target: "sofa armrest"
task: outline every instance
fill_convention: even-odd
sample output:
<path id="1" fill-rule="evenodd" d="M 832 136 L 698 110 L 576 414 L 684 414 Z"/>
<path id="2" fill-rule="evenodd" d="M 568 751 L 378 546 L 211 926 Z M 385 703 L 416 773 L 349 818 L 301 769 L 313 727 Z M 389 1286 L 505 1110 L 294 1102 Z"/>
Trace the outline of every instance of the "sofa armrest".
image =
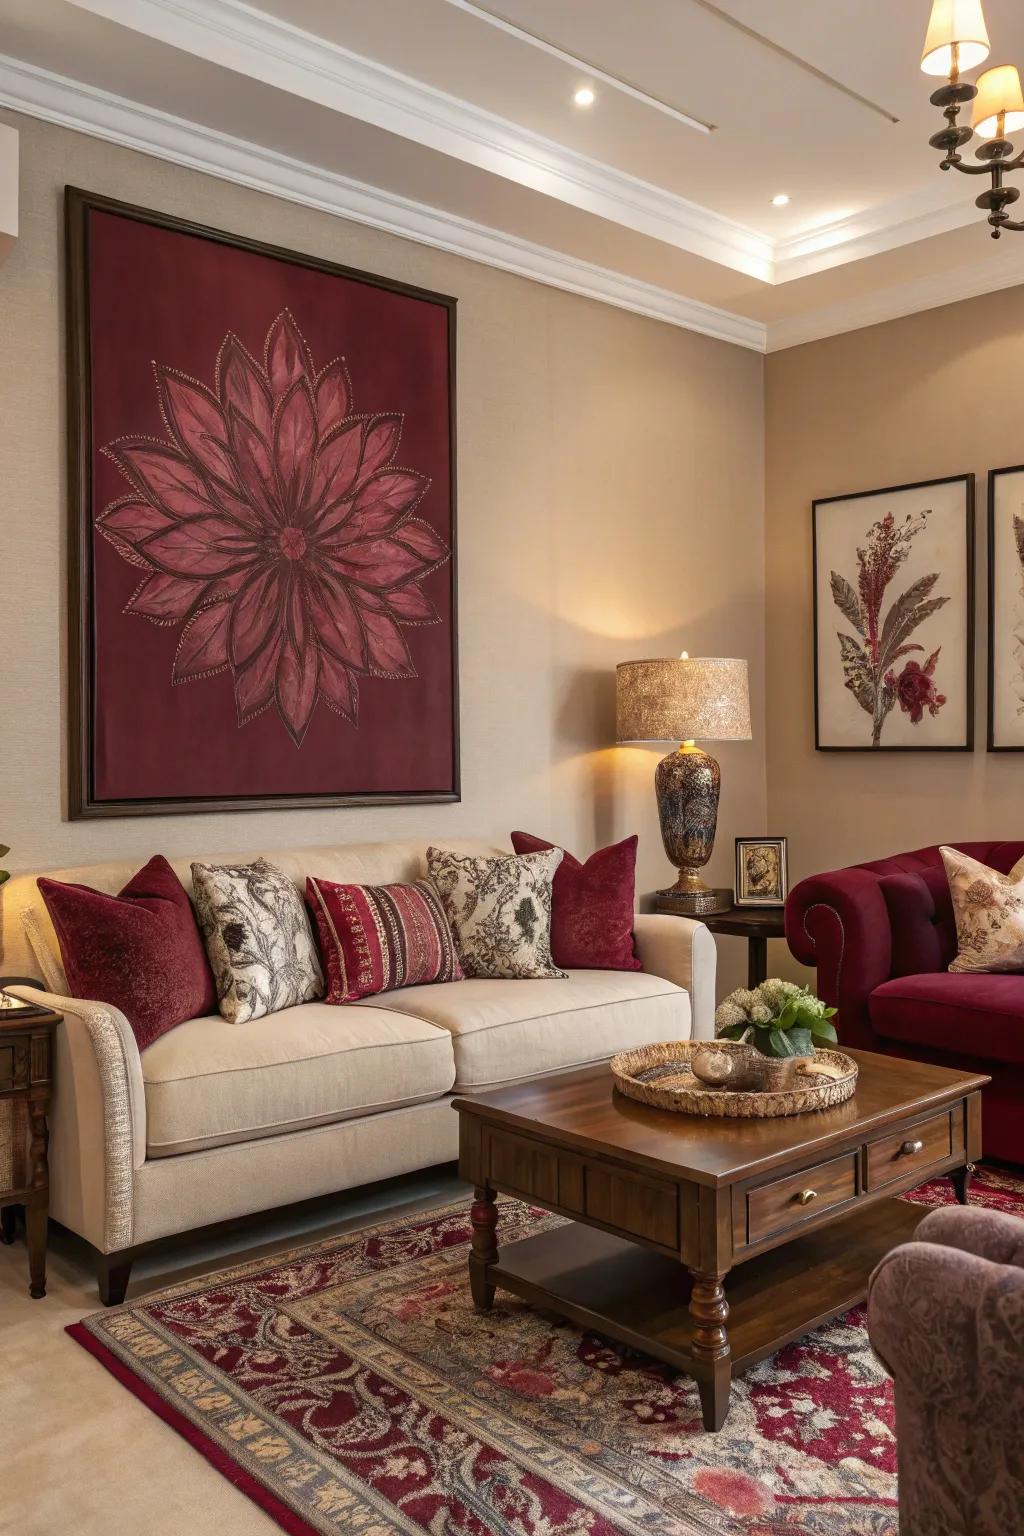
<path id="1" fill-rule="evenodd" d="M 856 866 L 806 878 L 791 890 L 785 909 L 786 938 L 792 954 L 803 964 L 816 967 L 818 995 L 840 1011 L 837 1022 L 842 1043 L 869 1047 L 875 1042 L 866 1004 L 872 991 L 892 974 L 892 938 L 889 913 L 876 875 Z"/>
<path id="2" fill-rule="evenodd" d="M 63 1012 L 65 1022 L 57 1029 L 54 1095 L 51 1116 L 51 1214 L 105 1253 L 131 1246 L 133 1221 L 134 1173 L 146 1160 L 145 1098 L 139 1049 L 124 1014 L 109 1004 L 65 997 L 23 985 L 8 989 L 16 995 Z"/>
<path id="3" fill-rule="evenodd" d="M 1020 1370 L 1020 1341 L 1024 1334 L 1024 1272 L 932 1240 L 910 1242 L 893 1250 L 876 1268 L 869 1285 L 868 1321 L 871 1344 L 895 1381 L 901 1529 L 911 1532 L 970 1532 L 972 1536 L 1000 1536 L 1017 1527 L 1024 1488 L 1018 1444 L 1021 1415 L 1024 1410 L 1024 1375 Z"/>
<path id="4" fill-rule="evenodd" d="M 685 988 L 690 996 L 692 1020 L 692 1039 L 710 1039 L 714 1037 L 714 1023 L 717 953 L 713 936 L 704 924 L 697 920 L 669 914 L 638 914 L 634 917 L 634 942 L 644 970 Z"/>

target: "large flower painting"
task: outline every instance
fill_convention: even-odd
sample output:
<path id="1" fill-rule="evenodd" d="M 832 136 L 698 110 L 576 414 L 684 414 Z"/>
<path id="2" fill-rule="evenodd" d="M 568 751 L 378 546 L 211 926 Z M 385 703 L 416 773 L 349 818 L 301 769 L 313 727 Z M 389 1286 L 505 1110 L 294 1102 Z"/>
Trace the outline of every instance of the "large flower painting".
<path id="1" fill-rule="evenodd" d="M 826 749 L 962 749 L 970 746 L 972 725 L 970 668 L 972 523 L 972 480 L 959 478 L 814 502 L 817 746 Z"/>
<path id="2" fill-rule="evenodd" d="M 79 389 L 80 503 L 74 549 L 92 554 L 79 564 L 80 603 L 91 619 L 80 638 L 83 693 L 72 710 L 85 729 L 71 800 L 81 814 L 260 803 L 287 795 L 295 804 L 457 796 L 452 538 L 452 301 L 130 210 L 81 194 L 70 194 L 72 302 L 87 364 Z"/>
<path id="3" fill-rule="evenodd" d="M 993 470 L 989 477 L 989 676 L 988 680 L 989 704 L 988 746 L 990 750 L 1024 750 L 1024 467 Z"/>

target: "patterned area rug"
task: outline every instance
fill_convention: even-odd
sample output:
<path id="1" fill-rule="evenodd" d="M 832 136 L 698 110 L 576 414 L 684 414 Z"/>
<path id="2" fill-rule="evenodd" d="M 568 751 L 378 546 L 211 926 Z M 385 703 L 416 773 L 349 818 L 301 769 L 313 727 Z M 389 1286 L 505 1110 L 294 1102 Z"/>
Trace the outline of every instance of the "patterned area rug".
<path id="1" fill-rule="evenodd" d="M 461 1205 L 381 1226 L 154 1294 L 71 1327 L 70 1334 L 290 1532 L 367 1536 L 778 1536 L 897 1536 L 892 1389 L 868 1347 L 862 1308 L 813 1332 L 736 1380 L 727 1424 L 719 1435 L 702 1433 L 697 1390 L 688 1378 L 543 1314 L 501 1291 L 491 1314 L 474 1313 L 467 1280 L 468 1206 Z M 974 1182 L 971 1202 L 1024 1215 L 1024 1179 L 986 1168 Z M 503 1244 L 555 1225 L 560 1218 L 506 1199 L 500 1217 Z M 929 1206 L 952 1201 L 950 1184 L 939 1179 L 910 1197 Z"/>

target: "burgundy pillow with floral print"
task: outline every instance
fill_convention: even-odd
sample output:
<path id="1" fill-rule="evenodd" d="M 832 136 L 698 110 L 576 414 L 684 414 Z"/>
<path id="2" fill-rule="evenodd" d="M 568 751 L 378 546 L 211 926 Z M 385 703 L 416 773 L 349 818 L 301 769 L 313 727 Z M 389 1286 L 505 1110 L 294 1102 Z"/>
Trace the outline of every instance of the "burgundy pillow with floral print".
<path id="1" fill-rule="evenodd" d="M 191 1018 L 217 1012 L 217 999 L 212 975 L 189 896 L 165 857 L 156 855 L 115 896 L 84 886 L 41 877 L 36 881 L 54 925 L 71 996 L 109 1004 L 124 1013 L 141 1050 L 175 1026 Z"/>
<path id="2" fill-rule="evenodd" d="M 634 947 L 633 932 L 637 835 L 595 852 L 583 864 L 566 851 L 554 875 L 551 938 L 552 958 L 557 966 L 568 969 L 642 970 L 642 965 Z M 545 851 L 557 845 L 523 832 L 513 832 L 510 839 L 517 854 Z"/>

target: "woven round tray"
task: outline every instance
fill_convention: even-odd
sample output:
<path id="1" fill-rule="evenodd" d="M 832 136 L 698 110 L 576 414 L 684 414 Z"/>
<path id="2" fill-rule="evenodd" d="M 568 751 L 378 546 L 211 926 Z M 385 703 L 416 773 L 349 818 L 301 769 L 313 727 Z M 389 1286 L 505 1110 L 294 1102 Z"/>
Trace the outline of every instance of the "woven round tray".
<path id="1" fill-rule="evenodd" d="M 841 1051 L 817 1049 L 814 1060 L 843 1073 L 839 1078 L 806 1076 L 807 1085 L 779 1091 L 740 1091 L 708 1086 L 697 1079 L 688 1065 L 693 1052 L 709 1043 L 697 1041 L 675 1041 L 643 1047 L 615 1055 L 610 1064 L 617 1088 L 626 1096 L 652 1106 L 703 1117 L 771 1118 L 834 1107 L 848 1100 L 855 1092 L 858 1070 L 855 1062 Z M 717 1040 L 714 1045 L 729 1050 L 731 1041 Z"/>

